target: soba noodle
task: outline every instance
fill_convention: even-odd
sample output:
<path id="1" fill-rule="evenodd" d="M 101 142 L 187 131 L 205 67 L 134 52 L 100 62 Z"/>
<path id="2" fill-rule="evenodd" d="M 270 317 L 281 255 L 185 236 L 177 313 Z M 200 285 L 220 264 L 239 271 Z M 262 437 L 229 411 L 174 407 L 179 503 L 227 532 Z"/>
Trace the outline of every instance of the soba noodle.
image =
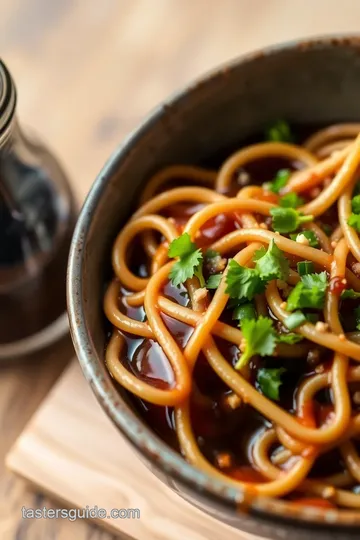
<path id="1" fill-rule="evenodd" d="M 136 397 L 144 410 L 154 411 L 148 418 L 158 418 L 162 411 L 167 410 L 167 431 L 176 430 L 176 441 L 171 441 L 191 464 L 233 486 L 271 497 L 286 497 L 297 503 L 360 508 L 360 407 L 360 342 L 355 314 L 360 299 L 360 242 L 358 230 L 351 220 L 360 164 L 360 124 L 339 124 L 315 132 L 301 145 L 272 141 L 246 146 L 229 157 L 217 171 L 186 165 L 168 167 L 150 179 L 142 193 L 139 208 L 117 236 L 111 253 L 115 276 L 105 293 L 104 310 L 114 329 L 106 350 L 106 364 L 113 378 Z M 237 360 L 249 345 L 239 324 L 231 318 L 231 306 L 241 307 L 243 302 L 230 297 L 229 281 L 232 264 L 250 270 L 256 266 L 257 253 L 276 245 L 290 268 L 285 279 L 277 277 L 267 280 L 263 291 L 255 292 L 252 304 L 255 322 L 268 318 L 277 335 L 288 335 L 290 328 L 293 341 L 278 342 L 271 354 L 256 351 L 240 369 Z M 303 260 L 317 277 L 326 280 L 323 306 L 300 310 L 301 323 L 289 328 L 289 296 L 303 280 L 299 269 Z M 196 270 L 177 288 L 171 281 L 178 259 L 169 256 L 169 245 L 184 235 L 201 249 L 202 270 L 208 279 L 216 274 L 217 287 L 208 290 Z M 297 216 L 310 216 L 297 226 L 295 236 L 275 230 L 274 209 L 283 208 L 282 197 L 293 193 L 298 197 Z M 287 181 L 278 190 L 258 179 L 277 163 L 288 164 Z M 258 376 L 262 369 L 277 377 L 270 392 Z M 209 267 L 208 250 L 212 250 L 216 269 Z"/>

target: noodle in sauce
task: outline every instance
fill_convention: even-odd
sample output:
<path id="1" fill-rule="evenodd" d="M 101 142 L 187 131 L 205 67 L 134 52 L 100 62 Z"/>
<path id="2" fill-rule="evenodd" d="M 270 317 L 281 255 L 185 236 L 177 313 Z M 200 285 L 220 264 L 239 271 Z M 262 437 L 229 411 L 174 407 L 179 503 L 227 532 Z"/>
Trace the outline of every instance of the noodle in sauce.
<path id="1" fill-rule="evenodd" d="M 217 171 L 186 165 L 171 166 L 155 175 L 144 188 L 137 211 L 120 232 L 113 246 L 112 263 L 115 276 L 105 292 L 104 311 L 113 328 L 106 352 L 106 365 L 114 380 L 136 397 L 136 405 L 148 423 L 191 464 L 231 485 L 266 496 L 282 498 L 325 509 L 331 507 L 360 508 L 360 202 L 357 198 L 360 160 L 360 124 L 337 124 L 314 132 L 300 145 L 277 139 L 243 147 L 227 159 Z"/>

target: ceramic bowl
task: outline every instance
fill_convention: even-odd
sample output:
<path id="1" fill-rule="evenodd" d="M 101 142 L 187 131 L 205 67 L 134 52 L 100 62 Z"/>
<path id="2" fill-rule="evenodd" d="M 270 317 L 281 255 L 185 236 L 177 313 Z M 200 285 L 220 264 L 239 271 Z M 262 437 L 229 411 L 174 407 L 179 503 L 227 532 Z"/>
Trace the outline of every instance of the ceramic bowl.
<path id="1" fill-rule="evenodd" d="M 242 530 L 273 539 L 305 539 L 314 532 L 319 540 L 359 538 L 360 532 L 360 512 L 345 510 L 339 511 L 300 507 L 294 508 L 284 501 L 258 498 L 247 501 L 244 494 L 194 468 L 156 436 L 133 410 L 126 394 L 115 387 L 104 365 L 104 350 L 108 329 L 102 308 L 104 285 L 111 275 L 110 253 L 113 240 L 134 209 L 137 196 L 151 175 L 166 165 L 182 163 L 201 163 L 239 147 L 249 135 L 260 132 L 269 123 L 280 118 L 286 119 L 291 123 L 320 125 L 338 121 L 360 121 L 360 38 L 353 36 L 335 36 L 290 43 L 249 54 L 223 66 L 187 87 L 160 105 L 114 152 L 96 179 L 81 212 L 72 242 L 68 272 L 68 304 L 72 335 L 77 354 L 86 378 L 101 405 L 123 435 L 153 471 L 182 496 L 215 517 Z"/>

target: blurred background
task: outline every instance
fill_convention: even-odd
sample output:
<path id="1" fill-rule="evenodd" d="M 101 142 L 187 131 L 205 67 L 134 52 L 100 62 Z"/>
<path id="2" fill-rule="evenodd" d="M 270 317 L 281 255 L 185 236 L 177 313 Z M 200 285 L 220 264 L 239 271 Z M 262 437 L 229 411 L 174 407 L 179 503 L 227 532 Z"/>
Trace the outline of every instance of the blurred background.
<path id="1" fill-rule="evenodd" d="M 79 202 L 83 200 L 98 172 L 111 152 L 151 109 L 172 92 L 206 71 L 245 52 L 270 44 L 313 35 L 359 31 L 360 4 L 357 0 L 210 0 L 0 0 L 0 51 L 14 78 L 18 92 L 18 113 L 23 125 L 32 127 L 59 157 L 68 173 Z M 2 369 L 0 380 L 0 538 L 4 540 L 91 539 L 110 540 L 111 535 L 83 522 L 63 523 L 21 520 L 21 507 L 48 504 L 43 497 L 28 491 L 23 483 L 5 471 L 2 462 L 5 454 L 62 369 L 69 357 L 69 349 L 63 357 L 60 350 L 29 365 L 19 364 Z"/>

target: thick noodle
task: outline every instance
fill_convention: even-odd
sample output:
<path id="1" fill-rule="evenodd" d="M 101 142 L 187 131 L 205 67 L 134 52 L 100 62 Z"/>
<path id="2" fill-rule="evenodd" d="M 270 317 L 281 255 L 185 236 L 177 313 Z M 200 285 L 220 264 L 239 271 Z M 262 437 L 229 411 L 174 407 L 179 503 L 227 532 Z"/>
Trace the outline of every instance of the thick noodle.
<path id="1" fill-rule="evenodd" d="M 360 494 L 354 487 L 360 483 L 360 457 L 358 453 L 360 432 L 360 364 L 360 339 L 357 330 L 347 331 L 340 294 L 346 287 L 360 292 L 360 240 L 357 230 L 348 224 L 360 165 L 360 124 L 338 124 L 313 133 L 302 145 L 279 142 L 260 143 L 242 148 L 227 159 L 217 172 L 190 165 L 175 165 L 160 171 L 148 182 L 141 196 L 140 205 L 115 240 L 112 253 L 113 279 L 105 292 L 104 311 L 113 328 L 106 350 L 106 366 L 118 383 L 150 406 L 174 408 L 174 428 L 181 453 L 191 464 L 231 486 L 247 490 L 253 494 L 315 501 L 323 498 L 334 506 L 360 509 Z M 285 298 L 300 279 L 296 263 L 303 260 L 313 264 L 316 272 L 326 272 L 330 284 L 326 289 L 324 309 L 319 310 L 320 322 L 307 321 L 293 330 L 303 341 L 277 344 L 271 365 L 294 366 L 302 372 L 295 385 L 293 404 L 267 397 L 254 378 L 263 360 L 255 356 L 246 367 L 236 371 L 234 358 L 226 351 L 243 351 L 244 337 L 238 325 L 229 318 L 227 280 L 230 258 L 241 266 L 253 268 L 255 251 L 268 245 L 273 241 L 290 261 L 289 279 L 268 281 L 264 294 L 255 296 L 254 307 L 258 315 L 271 316 L 280 332 L 284 332 L 288 312 Z M 188 233 L 204 254 L 208 248 L 217 252 L 218 271 L 221 275 L 216 291 L 209 292 L 196 275 L 186 280 L 177 293 L 168 276 L 176 263 L 168 255 L 169 244 L 183 233 Z M 223 416 L 245 418 L 248 411 L 264 420 L 261 426 L 257 424 L 245 442 L 247 462 L 243 465 L 232 449 L 206 451 L 206 440 L 199 436 L 202 426 L 196 419 L 201 410 L 211 417 L 220 408 Z M 298 211 L 314 218 L 299 229 L 311 231 L 317 240 L 317 247 L 272 230 L 271 210 L 279 206 L 281 196 L 294 192 L 305 198 Z M 266 168 L 273 159 L 289 163 L 290 177 L 279 193 L 270 193 L 268 187 L 252 177 L 254 163 Z M 146 357 L 146 348 L 155 345 L 162 350 L 154 365 L 165 364 L 173 378 L 161 381 L 151 376 L 151 369 L 132 361 L 128 342 L 134 339 Z M 338 469 L 311 474 L 330 452 L 337 453 Z M 217 394 L 212 394 L 198 375 L 205 369 L 218 384 Z M 211 426 L 217 442 L 226 432 L 227 420 Z M 175 332 L 176 325 L 186 329 L 186 339 Z M 350 312 L 360 304 L 354 292 Z M 331 234 L 324 232 L 324 221 L 331 226 Z M 318 360 L 313 367 L 309 362 L 314 358 Z M 240 436 L 236 429 L 231 436 Z"/>

